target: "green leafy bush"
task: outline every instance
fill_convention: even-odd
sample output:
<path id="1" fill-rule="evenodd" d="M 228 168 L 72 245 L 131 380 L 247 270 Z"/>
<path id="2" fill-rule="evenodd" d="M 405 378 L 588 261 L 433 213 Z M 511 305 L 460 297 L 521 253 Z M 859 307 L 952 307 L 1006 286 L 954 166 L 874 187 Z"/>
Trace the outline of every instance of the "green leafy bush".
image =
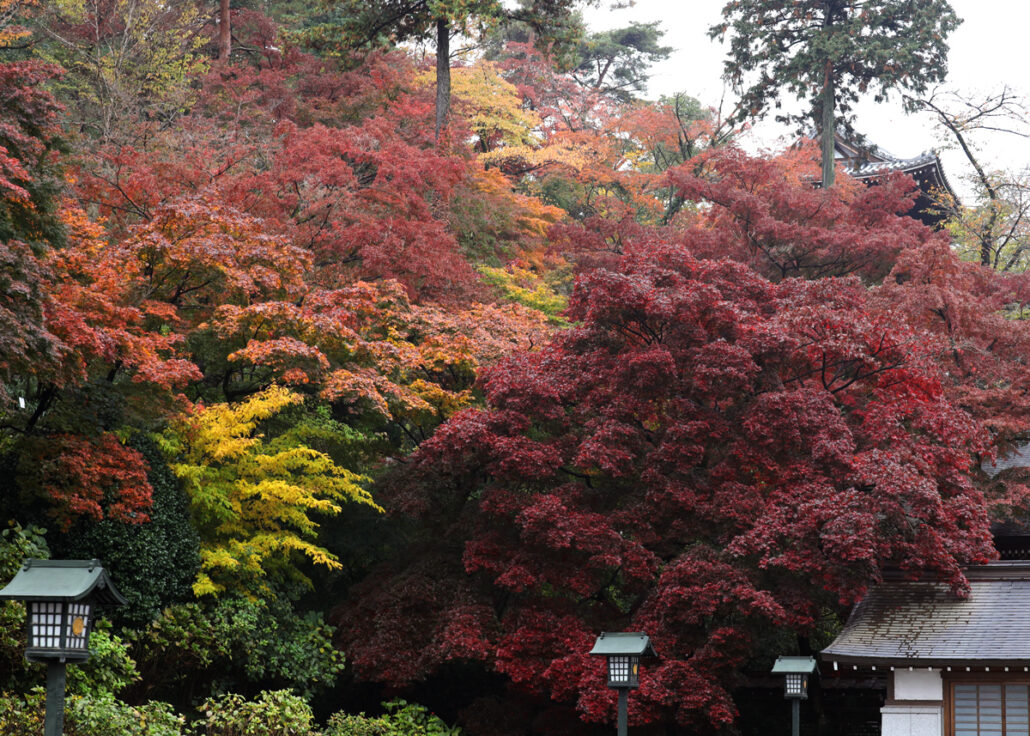
<path id="1" fill-rule="evenodd" d="M 139 678 L 135 661 L 129 656 L 129 646 L 117 636 L 111 633 L 111 625 L 101 618 L 92 631 L 89 641 L 90 658 L 87 662 L 67 668 L 67 690 L 69 694 L 97 697 L 115 696 Z"/>
<path id="2" fill-rule="evenodd" d="M 237 691 L 253 692 L 259 689 L 290 688 L 304 696 L 310 696 L 332 685 L 343 666 L 343 655 L 332 646 L 333 630 L 318 613 L 299 614 L 284 600 L 255 601 L 239 598 L 225 598 L 203 605 L 192 603 L 170 607 L 148 627 L 125 634 L 132 639 L 132 654 L 138 663 L 142 678 L 140 696 L 173 699 L 182 695 L 184 683 L 211 691 Z"/>
<path id="3" fill-rule="evenodd" d="M 396 700 L 383 704 L 388 713 L 378 717 L 341 713 L 333 714 L 323 731 L 315 727 L 311 708 L 303 698 L 287 690 L 261 692 L 251 701 L 236 693 L 206 700 L 200 708 L 200 716 L 191 726 L 166 703 L 152 701 L 140 706 L 129 705 L 108 692 L 88 696 L 70 695 L 67 701 L 64 736 L 461 736 L 462 732 L 457 726 L 449 726 L 421 705 Z M 0 736 L 25 736 L 42 732 L 46 694 L 41 686 L 24 695 L 0 694 Z"/>
<path id="4" fill-rule="evenodd" d="M 23 528 L 18 522 L 11 520 L 6 528 L 0 531 L 0 580 L 8 581 L 15 575 L 25 559 L 29 558 L 40 559 L 49 559 L 50 553 L 45 540 L 46 529 L 34 526 Z"/>
<path id="5" fill-rule="evenodd" d="M 359 714 L 336 713 L 330 718 L 323 736 L 458 736 L 463 732 L 457 727 L 449 726 L 421 705 L 408 703 L 403 700 L 396 700 L 383 704 L 387 711 L 385 715 L 374 718 Z"/>
<path id="6" fill-rule="evenodd" d="M 71 696 L 67 699 L 64 728 L 64 736 L 186 736 L 183 717 L 174 714 L 169 704 L 152 702 L 141 706 L 132 706 L 118 700 L 108 693 L 97 696 Z M 26 736 L 43 733 L 45 709 L 45 692 L 43 687 L 36 687 L 25 695 L 0 694 L 0 736 Z"/>
<path id="7" fill-rule="evenodd" d="M 202 708 L 203 717 L 195 726 L 196 736 L 318 736 L 313 727 L 313 716 L 310 708 L 304 700 L 288 691 L 263 691 L 251 702 L 236 694 L 230 694 L 205 702 Z"/>
<path id="8" fill-rule="evenodd" d="M 173 712 L 172 707 L 168 703 L 150 702 L 140 706 L 131 706 L 117 699 L 108 692 L 97 696 L 73 696 L 68 699 L 65 727 L 65 736 L 184 736 L 184 719 Z"/>
<path id="9" fill-rule="evenodd" d="M 26 736 L 30 734 L 42 734 L 44 724 L 44 712 L 43 705 L 45 696 L 41 687 L 24 696 L 6 693 L 0 694 L 0 736 Z"/>

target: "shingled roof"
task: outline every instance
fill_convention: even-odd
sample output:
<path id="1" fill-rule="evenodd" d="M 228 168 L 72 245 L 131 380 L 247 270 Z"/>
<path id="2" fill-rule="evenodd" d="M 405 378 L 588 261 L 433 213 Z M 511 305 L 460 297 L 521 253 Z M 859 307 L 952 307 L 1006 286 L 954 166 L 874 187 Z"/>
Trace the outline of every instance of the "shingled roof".
<path id="1" fill-rule="evenodd" d="M 944 172 L 938 155 L 932 151 L 927 151 L 911 158 L 898 158 L 883 148 L 874 145 L 858 146 L 836 133 L 834 143 L 835 160 L 853 177 L 867 184 L 875 183 L 881 176 L 896 171 L 912 176 L 920 191 L 909 215 L 931 227 L 939 227 L 947 215 L 936 202 L 938 192 L 944 192 L 957 203 L 957 197 Z"/>
<path id="2" fill-rule="evenodd" d="M 954 595 L 947 584 L 920 581 L 888 580 L 872 588 L 855 608 L 844 628 L 831 645 L 822 651 L 822 660 L 841 664 L 907 666 L 1030 666 L 1030 561 L 1009 561 L 970 568 L 965 572 L 970 585 L 969 598 L 961 599 Z"/>
<path id="3" fill-rule="evenodd" d="M 1010 451 L 993 462 L 984 462 L 981 467 L 987 475 L 993 478 L 1001 472 L 1015 468 L 1030 468 L 1030 442 L 1025 442 L 1020 444 Z"/>

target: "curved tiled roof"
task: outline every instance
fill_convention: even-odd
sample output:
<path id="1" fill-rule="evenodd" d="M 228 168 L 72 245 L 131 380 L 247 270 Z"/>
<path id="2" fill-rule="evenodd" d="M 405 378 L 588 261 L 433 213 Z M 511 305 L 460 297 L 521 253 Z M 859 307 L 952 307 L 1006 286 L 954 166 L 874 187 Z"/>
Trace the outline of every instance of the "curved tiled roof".
<path id="1" fill-rule="evenodd" d="M 845 626 L 833 643 L 822 651 L 822 659 L 841 664 L 939 667 L 948 666 L 1030 666 L 1030 562 L 996 562 L 966 570 L 970 590 L 968 598 L 958 598 L 946 584 L 927 581 L 887 580 L 873 587 L 855 608 Z"/>
<path id="2" fill-rule="evenodd" d="M 938 227 L 946 215 L 936 203 L 935 191 L 944 190 L 957 205 L 957 197 L 945 174 L 937 153 L 933 151 L 926 151 L 912 158 L 898 158 L 880 146 L 855 144 L 836 134 L 834 144 L 836 161 L 853 177 L 872 185 L 879 176 L 896 171 L 910 175 L 915 179 L 920 192 L 909 215 L 932 227 Z"/>
<path id="3" fill-rule="evenodd" d="M 931 150 L 909 159 L 899 159 L 891 158 L 879 161 L 871 161 L 849 167 L 849 173 L 856 178 L 861 178 L 878 175 L 890 171 L 900 171 L 906 173 L 922 168 L 928 165 L 939 164 L 938 157 Z"/>

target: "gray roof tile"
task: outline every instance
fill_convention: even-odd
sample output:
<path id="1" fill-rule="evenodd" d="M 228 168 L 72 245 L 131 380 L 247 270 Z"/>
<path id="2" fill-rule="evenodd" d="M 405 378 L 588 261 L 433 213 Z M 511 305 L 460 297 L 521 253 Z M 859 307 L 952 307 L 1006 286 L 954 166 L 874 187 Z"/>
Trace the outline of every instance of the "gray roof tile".
<path id="1" fill-rule="evenodd" d="M 966 600 L 956 597 L 944 583 L 888 580 L 872 588 L 855 609 L 838 637 L 821 653 L 824 660 L 858 664 L 911 665 L 1028 665 L 1030 659 L 1030 564 L 1024 561 L 995 563 L 966 570 L 971 592 Z"/>
<path id="2" fill-rule="evenodd" d="M 869 162 L 851 166 L 849 173 L 853 176 L 859 178 L 884 174 L 890 171 L 899 171 L 907 173 L 920 168 L 937 163 L 937 156 L 932 152 L 925 152 L 916 157 L 908 159 L 898 159 Z"/>
<path id="3" fill-rule="evenodd" d="M 1001 457 L 995 462 L 984 462 L 981 467 L 989 476 L 993 477 L 997 475 L 1002 471 L 1014 468 L 1030 468 L 1030 441 L 1016 447 L 1010 452 Z"/>

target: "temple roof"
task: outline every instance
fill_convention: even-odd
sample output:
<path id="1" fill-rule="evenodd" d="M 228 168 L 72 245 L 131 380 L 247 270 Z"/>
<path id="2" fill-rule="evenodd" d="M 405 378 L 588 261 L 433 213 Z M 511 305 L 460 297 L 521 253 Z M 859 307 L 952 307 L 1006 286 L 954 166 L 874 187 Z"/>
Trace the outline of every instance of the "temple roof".
<path id="1" fill-rule="evenodd" d="M 1029 666 L 1030 660 L 1030 561 L 993 562 L 965 570 L 971 593 L 964 599 L 957 597 L 946 584 L 926 581 L 887 580 L 873 587 L 855 608 L 840 634 L 822 653 L 822 660 L 842 664 L 900 666 Z"/>
<path id="2" fill-rule="evenodd" d="M 1016 468 L 1030 468 L 1030 442 L 1025 442 L 1018 445 L 1008 452 L 998 458 L 994 461 L 984 461 L 981 466 L 985 473 L 992 478 L 1004 471 Z"/>
<path id="3" fill-rule="evenodd" d="M 912 176 L 921 192 L 909 214 L 931 227 L 936 227 L 946 218 L 944 213 L 936 211 L 934 193 L 944 191 L 957 204 L 957 197 L 944 172 L 938 155 L 932 151 L 926 151 L 912 158 L 899 158 L 880 146 L 859 146 L 836 134 L 835 139 L 835 158 L 851 176 L 872 185 L 878 177 L 895 171 Z"/>
<path id="4" fill-rule="evenodd" d="M 835 138 L 835 160 L 843 164 L 851 176 L 860 179 L 870 178 L 894 171 L 915 175 L 925 169 L 934 171 L 940 180 L 938 185 L 946 189 L 949 193 L 954 194 L 943 172 L 938 155 L 932 150 L 925 151 L 912 158 L 900 158 L 878 146 L 861 147 L 849 142 L 838 134 Z"/>

